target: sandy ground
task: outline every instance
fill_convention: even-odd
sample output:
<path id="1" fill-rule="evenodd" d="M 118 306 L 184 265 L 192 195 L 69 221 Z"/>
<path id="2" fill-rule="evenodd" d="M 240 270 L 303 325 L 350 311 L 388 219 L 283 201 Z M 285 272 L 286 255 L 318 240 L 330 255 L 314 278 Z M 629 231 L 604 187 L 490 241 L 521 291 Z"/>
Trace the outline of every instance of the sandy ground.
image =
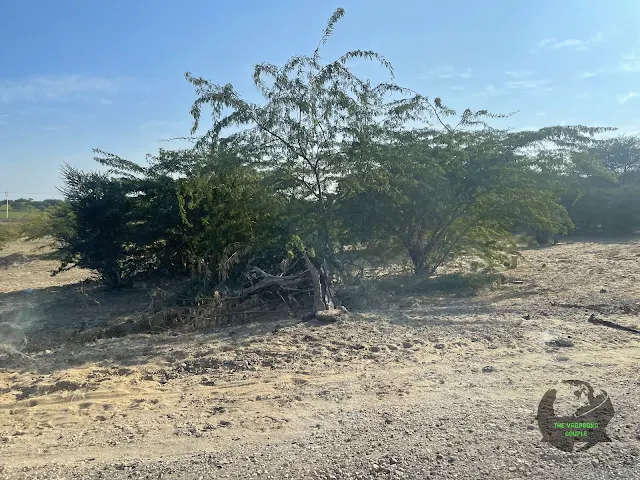
<path id="1" fill-rule="evenodd" d="M 97 325 L 110 315 L 125 318 L 148 301 L 139 291 L 115 307 L 105 293 L 87 293 L 77 282 L 88 277 L 84 272 L 69 272 L 53 278 L 45 274 L 52 266 L 39 257 L 34 245 L 14 245 L 0 257 L 25 253 L 33 256 L 0 267 L 0 322 L 21 323 L 29 341 L 22 356 L 5 357 L 0 364 L 0 479 L 114 479 L 137 478 L 196 479 L 220 478 L 323 479 L 393 479 L 640 478 L 640 335 L 587 323 L 590 315 L 640 330 L 640 241 L 628 239 L 615 242 L 570 242 L 550 248 L 526 251 L 517 269 L 505 272 L 511 283 L 469 299 L 434 295 L 400 297 L 383 309 L 350 313 L 350 317 L 335 324 L 321 325 L 287 319 L 277 323 L 251 324 L 195 334 L 127 337 L 83 345 L 60 345 L 59 339 L 85 321 Z M 612 440 L 581 452 L 564 452 L 543 441 L 534 416 L 544 392 L 566 378 L 583 380 L 609 394 L 616 412 L 606 430 Z M 594 309 L 554 306 L 550 302 L 601 306 Z"/>

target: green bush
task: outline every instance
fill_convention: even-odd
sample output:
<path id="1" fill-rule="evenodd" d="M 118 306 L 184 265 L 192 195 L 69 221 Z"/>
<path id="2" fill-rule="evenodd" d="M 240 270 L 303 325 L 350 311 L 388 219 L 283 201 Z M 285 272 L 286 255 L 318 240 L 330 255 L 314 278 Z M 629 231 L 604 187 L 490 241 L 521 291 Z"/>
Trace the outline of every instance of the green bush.
<path id="1" fill-rule="evenodd" d="M 569 207 L 570 214 L 577 227 L 583 231 L 607 231 L 613 233 L 631 233 L 640 228 L 640 184 L 628 184 L 611 187 L 600 187 L 591 189 L 585 194 L 573 205 Z"/>

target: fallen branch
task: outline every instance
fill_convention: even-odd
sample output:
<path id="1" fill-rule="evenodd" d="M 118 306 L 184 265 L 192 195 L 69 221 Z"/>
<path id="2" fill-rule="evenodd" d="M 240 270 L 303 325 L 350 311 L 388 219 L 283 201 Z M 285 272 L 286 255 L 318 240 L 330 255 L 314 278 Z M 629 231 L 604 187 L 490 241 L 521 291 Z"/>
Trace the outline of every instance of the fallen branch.
<path id="1" fill-rule="evenodd" d="M 608 304 L 592 304 L 588 305 L 574 304 L 567 304 L 557 303 L 552 301 L 550 305 L 565 308 L 575 308 L 589 310 L 593 310 L 604 314 L 611 313 L 616 310 L 621 310 L 627 314 L 633 314 L 637 313 L 637 306 L 635 308 L 628 304 L 625 304 L 621 306 L 617 306 Z"/>
<path id="2" fill-rule="evenodd" d="M 307 281 L 306 274 L 308 272 L 303 272 L 299 274 L 287 276 L 277 276 L 269 274 L 257 267 L 252 267 L 249 272 L 254 274 L 263 280 L 258 283 L 246 288 L 234 291 L 232 296 L 226 298 L 229 299 L 239 299 L 250 295 L 258 291 L 274 285 L 284 289 L 295 287 Z"/>
<path id="3" fill-rule="evenodd" d="M 635 329 L 633 328 L 620 325 L 613 322 L 599 319 L 596 318 L 595 314 L 593 314 L 589 317 L 588 322 L 593 324 L 605 326 L 619 330 L 626 331 L 631 333 L 640 334 L 640 330 Z"/>

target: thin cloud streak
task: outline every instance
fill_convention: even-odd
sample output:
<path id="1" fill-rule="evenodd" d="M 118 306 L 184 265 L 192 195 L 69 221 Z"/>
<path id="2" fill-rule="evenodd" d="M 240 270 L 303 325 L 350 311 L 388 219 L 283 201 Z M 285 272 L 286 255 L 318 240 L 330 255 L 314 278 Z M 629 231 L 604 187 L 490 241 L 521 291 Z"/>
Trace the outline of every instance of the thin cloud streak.
<path id="1" fill-rule="evenodd" d="M 507 71 L 506 70 L 505 75 L 509 76 L 509 77 L 518 79 L 525 78 L 532 75 L 533 73 L 529 71 Z"/>
<path id="2" fill-rule="evenodd" d="M 535 51 L 540 50 L 547 50 L 570 49 L 580 51 L 587 51 L 594 45 L 598 44 L 604 40 L 604 33 L 599 32 L 589 39 L 574 39 L 558 40 L 554 38 L 549 38 L 542 40 L 536 44 L 536 48 L 532 49 Z"/>
<path id="3" fill-rule="evenodd" d="M 472 73 L 471 69 L 466 69 L 462 71 L 457 71 L 454 67 L 450 66 L 438 66 L 440 67 L 435 67 L 429 70 L 427 77 L 431 78 L 436 77 L 444 79 L 456 78 L 465 79 L 469 79 L 478 76 Z M 422 75 L 421 78 L 425 78 Z"/>
<path id="4" fill-rule="evenodd" d="M 95 76 L 87 76 L 79 74 L 71 75 L 52 75 L 34 76 L 18 81 L 0 81 L 0 103 L 50 101 L 62 101 L 76 98 L 83 95 L 94 93 L 118 93 L 129 80 L 124 77 L 117 77 L 112 79 Z"/>
<path id="5" fill-rule="evenodd" d="M 619 63 L 618 68 L 620 72 L 640 72 L 640 57 L 635 55 L 623 55 Z"/>
<path id="6" fill-rule="evenodd" d="M 617 99 L 619 104 L 624 104 L 630 100 L 637 97 L 640 97 L 640 93 L 638 93 L 634 91 L 630 91 L 626 94 L 621 94 L 617 95 Z"/>
<path id="7" fill-rule="evenodd" d="M 519 90 L 517 89 L 526 90 L 538 90 L 542 88 L 551 84 L 551 80 L 541 80 L 533 81 L 521 80 L 519 81 L 514 81 L 504 82 L 503 85 L 507 88 L 513 90 Z"/>

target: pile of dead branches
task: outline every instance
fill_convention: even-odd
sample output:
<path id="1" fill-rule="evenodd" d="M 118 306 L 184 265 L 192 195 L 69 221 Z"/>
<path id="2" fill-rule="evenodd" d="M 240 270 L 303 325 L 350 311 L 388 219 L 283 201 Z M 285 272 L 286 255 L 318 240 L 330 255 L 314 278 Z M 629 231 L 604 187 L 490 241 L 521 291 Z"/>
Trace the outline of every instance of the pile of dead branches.
<path id="1" fill-rule="evenodd" d="M 182 333 L 212 327 L 292 316 L 300 316 L 307 320 L 316 316 L 325 320 L 333 315 L 340 316 L 347 310 L 335 308 L 333 291 L 327 262 L 323 261 L 320 268 L 316 268 L 308 257 L 304 255 L 307 269 L 299 273 L 288 275 L 272 275 L 255 266 L 251 267 L 246 273 L 248 285 L 233 290 L 227 289 L 217 289 L 209 296 L 196 298 L 187 306 L 165 305 L 155 305 L 154 295 L 150 293 L 151 305 L 137 318 L 113 325 L 95 328 L 76 333 L 75 340 L 86 342 L 102 338 L 119 337 L 135 333 L 150 333 L 171 332 Z"/>

